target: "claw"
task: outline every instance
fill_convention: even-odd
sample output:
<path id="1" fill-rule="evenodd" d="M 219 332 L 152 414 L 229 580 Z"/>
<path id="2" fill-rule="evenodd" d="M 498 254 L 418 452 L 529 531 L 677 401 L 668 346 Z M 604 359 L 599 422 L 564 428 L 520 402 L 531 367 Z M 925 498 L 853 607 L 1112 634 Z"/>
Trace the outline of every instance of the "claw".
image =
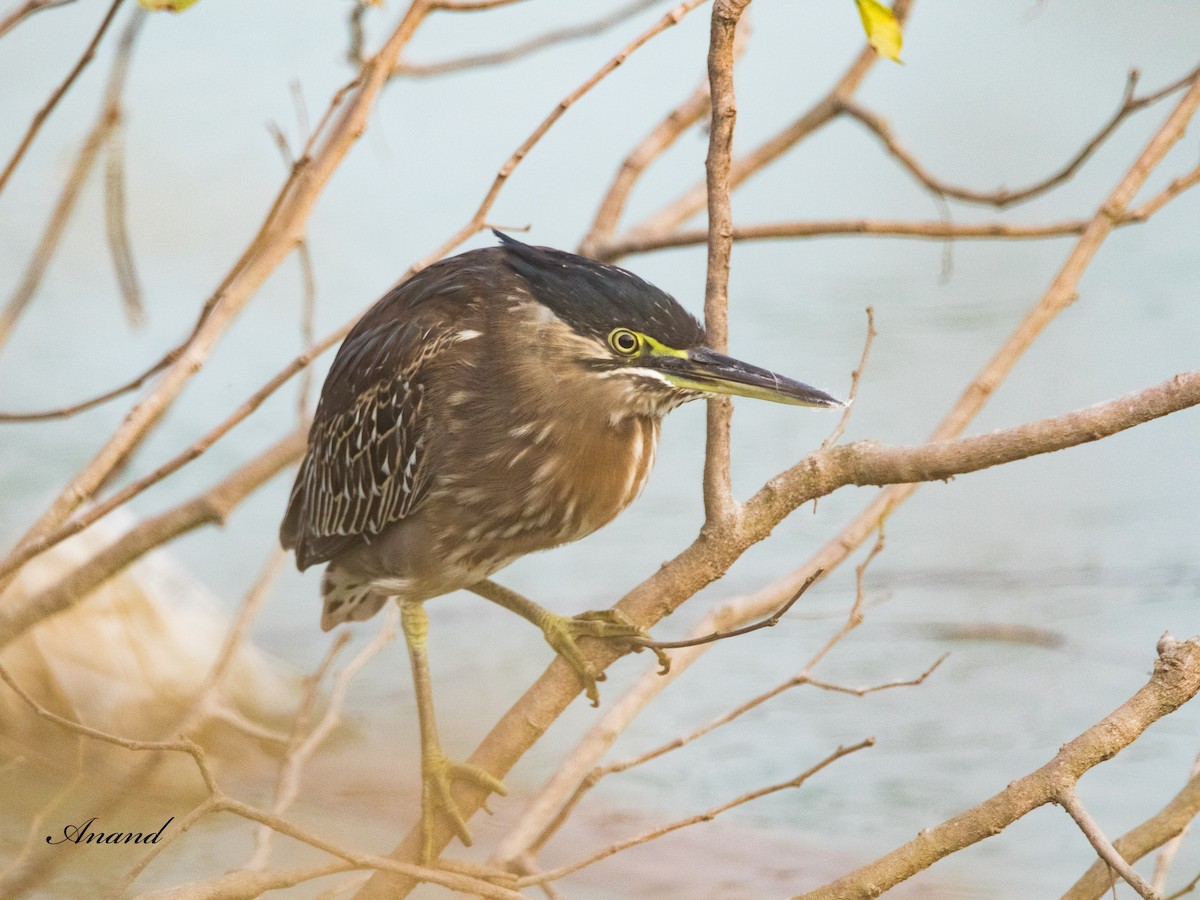
<path id="1" fill-rule="evenodd" d="M 577 644 L 577 638 L 582 637 L 622 641 L 628 641 L 636 653 L 645 648 L 638 641 L 651 639 L 645 630 L 633 624 L 616 608 L 583 613 L 571 618 L 552 614 L 542 625 L 546 640 L 576 673 L 592 706 L 599 707 L 597 682 L 607 680 L 604 671 L 596 672 L 590 662 L 584 657 Z M 661 648 L 654 648 L 660 667 L 660 674 L 666 674 L 670 667 L 670 659 Z"/>
<path id="2" fill-rule="evenodd" d="M 472 836 L 464 818 L 450 794 L 453 780 L 466 781 L 491 793 L 506 795 L 507 791 L 502 782 L 484 769 L 469 764 L 452 762 L 439 752 L 430 752 L 423 758 L 423 800 L 422 804 L 423 864 L 429 865 L 433 859 L 432 849 L 434 817 L 439 811 L 446 817 L 462 843 L 468 847 L 472 845 Z M 482 808 L 487 809 L 485 802 Z"/>

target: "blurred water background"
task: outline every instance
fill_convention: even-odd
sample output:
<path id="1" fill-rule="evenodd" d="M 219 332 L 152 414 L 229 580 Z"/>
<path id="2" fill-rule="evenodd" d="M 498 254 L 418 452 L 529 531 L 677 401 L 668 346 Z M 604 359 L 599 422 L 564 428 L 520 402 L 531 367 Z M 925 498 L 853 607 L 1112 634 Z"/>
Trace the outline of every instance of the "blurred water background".
<path id="1" fill-rule="evenodd" d="M 1194 409 L 1091 445 L 924 487 L 889 521 L 887 549 L 868 570 L 868 620 L 816 673 L 853 686 L 917 675 L 946 650 L 953 654 L 924 686 L 858 698 L 797 690 L 682 751 L 604 783 L 546 863 L 566 862 L 624 832 L 701 810 L 751 788 L 789 777 L 842 744 L 874 734 L 879 746 L 839 763 L 804 788 L 738 809 L 700 835 L 598 866 L 570 896 L 765 896 L 798 891 L 873 858 L 1029 773 L 1144 683 L 1161 632 L 1200 633 L 1200 418 Z M 138 43 L 128 91 L 129 223 L 149 314 L 144 330 L 126 330 L 103 238 L 103 194 L 95 178 L 37 297 L 0 360 L 0 407 L 25 410 L 67 403 L 125 379 L 186 333 L 200 305 L 253 234 L 283 173 L 268 121 L 297 136 L 293 80 L 313 120 L 346 76 L 346 3 L 204 0 L 184 15 L 152 17 Z M 732 261 L 731 353 L 841 393 L 863 345 L 865 306 L 874 305 L 879 333 L 846 439 L 919 442 L 1051 281 L 1073 240 L 954 243 L 931 242 L 841 238 L 737 245 Z M 1197 64 L 1200 5 L 1182 0 L 1026 0 L 1016 3 L 918 2 L 906 33 L 905 65 L 878 64 L 859 94 L 934 173 L 980 189 L 1023 186 L 1059 168 L 1117 107 L 1128 69 L 1139 67 L 1146 90 L 1174 80 Z M 392 84 L 316 208 L 309 233 L 318 286 L 317 334 L 341 324 L 468 218 L 503 160 L 561 97 L 670 5 L 665 3 L 611 32 L 540 53 L 511 66 Z M 1115 232 L 1082 281 L 1079 301 L 1050 326 L 973 425 L 973 434 L 1075 409 L 1159 382 L 1200 360 L 1200 193 L 1192 192 L 1145 224 Z M 566 115 L 511 179 L 491 217 L 551 246 L 575 247 L 621 158 L 703 75 L 707 10 L 652 42 Z M 650 487 L 624 517 L 584 542 L 519 561 L 501 581 L 563 612 L 607 606 L 687 544 L 701 523 L 702 404 L 691 404 L 668 421 Z M 350 731 L 318 765 L 297 815 L 366 849 L 386 852 L 410 810 L 417 778 L 415 717 L 404 649 L 396 644 L 366 670 L 349 701 Z M 737 191 L 733 208 L 740 223 L 823 217 L 937 219 L 938 208 L 856 123 L 837 121 Z M 523 621 L 466 594 L 430 603 L 435 691 L 445 748 L 463 757 L 550 659 L 541 636 Z M 619 741 L 620 758 L 678 735 L 791 675 L 836 630 L 855 592 L 852 566 L 824 581 L 780 627 L 716 647 Z M 749 50 L 738 70 L 738 148 L 752 148 L 824 94 L 856 52 L 862 37 L 850 0 L 801 3 L 759 0 Z M 289 260 L 260 292 L 124 475 L 146 473 L 213 425 L 299 351 L 300 275 Z M 913 880 L 914 896 L 1013 898 L 1060 894 L 1094 857 L 1063 811 L 1049 807 Z M 9 286 L 24 267 L 101 92 L 112 40 L 48 123 L 0 200 L 0 272 Z M 70 420 L 0 430 L 0 532 L 9 544 L 119 422 L 128 404 L 119 401 Z M 1111 837 L 1142 821 L 1178 790 L 1200 745 L 1200 710 L 1193 703 L 1082 781 L 1080 794 Z M 10 148 L 90 34 L 104 4 L 86 0 L 34 17 L 0 43 L 0 147 Z M 794 516 L 657 632 L 674 638 L 721 600 L 758 588 L 800 564 L 868 500 L 867 489 L 847 489 Z M 282 476 L 242 505 L 224 530 L 203 529 L 169 549 L 232 609 L 274 543 L 290 480 Z M 738 401 L 734 435 L 734 486 L 743 497 L 817 444 L 834 424 L 830 414 Z M 408 57 L 420 62 L 491 47 L 595 14 L 598 3 L 526 3 L 483 15 L 438 15 L 421 28 Z M 1171 99 L 1136 116 L 1063 188 L 1007 214 L 1006 221 L 1035 223 L 1091 215 L 1167 113 Z M 199 491 L 294 424 L 296 399 L 289 387 L 186 471 L 133 503 L 146 516 Z M 253 633 L 257 642 L 302 672 L 314 667 L 331 639 L 319 631 L 318 574 L 289 571 Z M 702 176 L 706 138 L 694 129 L 656 165 L 634 194 L 627 223 L 653 211 Z M 699 312 L 705 283 L 703 247 L 622 261 Z M 507 779 L 517 799 L 534 789 L 597 713 L 577 702 Z M 162 886 L 223 870 L 230 838 L 209 825 L 139 882 Z M 1034 626 L 1062 637 L 1058 646 L 954 639 L 956 625 Z M 1145 197 L 1197 163 L 1196 126 L 1150 180 Z M 636 657 L 615 665 L 601 696 L 611 702 L 649 660 Z M 1177 862 L 1177 879 L 1197 873 L 1200 842 L 1193 838 Z M 994 212 L 952 204 L 954 221 L 993 221 Z M 18 803 L 2 831 L 20 837 L 28 810 Z M 396 7 L 368 19 L 377 38 Z M 503 825 L 479 821 L 485 838 Z"/>

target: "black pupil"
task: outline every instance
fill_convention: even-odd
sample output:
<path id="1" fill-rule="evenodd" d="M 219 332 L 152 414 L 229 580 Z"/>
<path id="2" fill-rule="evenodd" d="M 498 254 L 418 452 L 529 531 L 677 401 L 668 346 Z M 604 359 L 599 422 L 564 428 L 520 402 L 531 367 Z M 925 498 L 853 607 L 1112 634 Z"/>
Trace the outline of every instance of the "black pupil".
<path id="1" fill-rule="evenodd" d="M 636 339 L 629 332 L 624 332 L 618 335 L 617 340 L 618 349 L 624 352 L 630 352 L 636 348 Z"/>

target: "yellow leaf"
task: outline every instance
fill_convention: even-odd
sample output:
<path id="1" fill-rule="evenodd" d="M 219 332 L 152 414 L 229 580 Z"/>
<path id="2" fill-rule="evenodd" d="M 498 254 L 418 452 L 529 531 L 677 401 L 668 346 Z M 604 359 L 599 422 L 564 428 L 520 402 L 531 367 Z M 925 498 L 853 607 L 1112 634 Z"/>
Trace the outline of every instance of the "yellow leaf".
<path id="1" fill-rule="evenodd" d="M 197 2 L 197 0 L 139 0 L 139 4 L 144 8 L 151 11 L 161 11 L 180 12 Z"/>
<path id="2" fill-rule="evenodd" d="M 879 55 L 897 62 L 902 62 L 899 58 L 903 39 L 901 28 L 892 11 L 877 0 L 856 0 L 869 44 Z"/>

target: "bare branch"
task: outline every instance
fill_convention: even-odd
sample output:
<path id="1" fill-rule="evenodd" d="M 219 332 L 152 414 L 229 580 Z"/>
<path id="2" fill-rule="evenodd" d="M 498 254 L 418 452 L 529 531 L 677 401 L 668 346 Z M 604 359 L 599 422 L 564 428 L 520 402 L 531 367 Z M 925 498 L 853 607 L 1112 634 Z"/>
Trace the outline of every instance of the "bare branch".
<path id="1" fill-rule="evenodd" d="M 18 25 L 22 21 L 30 16 L 42 11 L 73 3 L 75 0 L 25 0 L 27 1 L 0 19 L 0 37 Z"/>
<path id="2" fill-rule="evenodd" d="M 269 891 L 294 887 L 319 878 L 364 868 L 356 864 L 341 859 L 320 865 L 277 872 L 262 872 L 243 869 L 231 872 L 212 880 L 182 884 L 167 890 L 146 892 L 136 896 L 135 900 L 220 900 L 257 897 Z"/>
<path id="3" fill-rule="evenodd" d="M 32 299 L 57 248 L 84 186 L 102 149 L 108 145 L 112 154 L 112 142 L 119 132 L 122 114 L 121 99 L 126 81 L 134 42 L 144 19 L 144 11 L 138 9 L 129 19 L 119 41 L 116 56 L 107 84 L 102 105 L 96 120 L 85 138 L 36 249 L 19 283 L 0 314 L 0 349 L 6 343 L 24 310 Z"/>
<path id="4" fill-rule="evenodd" d="M 741 636 L 761 629 L 773 627 L 778 624 L 790 609 L 820 576 L 823 572 L 819 570 L 812 574 L 790 598 L 778 609 L 766 618 L 754 623 L 731 630 L 714 632 L 698 637 L 676 641 L 657 641 L 649 639 L 635 638 L 629 642 L 637 645 L 660 649 L 679 649 L 707 644 L 726 639 Z"/>
<path id="5" fill-rule="evenodd" d="M 32 143 L 43 124 L 65 94 L 94 57 L 95 51 L 111 24 L 122 0 L 113 0 L 81 56 L 76 62 L 64 80 L 55 90 L 43 106 L 36 112 L 21 141 L 0 175 L 0 192 L 2 192 L 13 172 Z"/>
<path id="6" fill-rule="evenodd" d="M 22 545 L 0 563 L 0 580 L 5 578 L 30 559 L 77 533 L 201 456 L 234 427 L 250 415 L 270 396 L 299 371 L 306 369 L 311 362 L 343 338 L 354 324 L 355 317 L 298 356 L 251 396 L 214 428 L 183 451 L 143 477 L 132 482 L 102 502 L 96 503 L 61 526 L 57 531 Z"/>
<path id="7" fill-rule="evenodd" d="M 1200 691 L 1200 637 L 1184 642 L 1161 643 L 1151 679 L 1130 700 L 1081 735 L 1064 745 L 1054 758 L 1038 770 L 1011 783 L 1006 789 L 957 817 L 920 832 L 916 838 L 898 849 L 842 878 L 802 895 L 803 900 L 851 900 L 873 898 L 956 851 L 993 836 L 1037 807 L 1057 801 L 1086 771 L 1116 755 L 1140 736 L 1155 721 L 1175 711 Z"/>
<path id="8" fill-rule="evenodd" d="M 1038 240 L 1082 234 L 1091 220 L 1081 219 L 1036 225 L 993 223 L 970 224 L 941 221 L 907 221 L 863 219 L 782 222 L 734 226 L 732 239 L 737 242 L 782 239 L 798 239 L 847 236 L 875 236 L 934 240 L 963 239 L 999 239 Z M 708 236 L 704 229 L 689 229 L 649 234 L 630 234 L 616 238 L 605 246 L 603 256 L 613 258 L 665 249 L 703 244 Z M 1116 224 L 1125 225 L 1146 220 L 1145 216 L 1158 210 L 1141 208 L 1121 218 Z M 1180 180 L 1180 189 L 1164 199 L 1164 203 L 1196 183 L 1189 178 Z"/>
<path id="9" fill-rule="evenodd" d="M 131 410 L 101 449 L 73 479 L 25 535 L 20 544 L 37 539 L 58 528 L 84 500 L 88 499 L 143 441 L 200 367 L 236 316 L 259 287 L 303 237 L 303 228 L 319 194 L 366 126 L 367 117 L 398 54 L 429 11 L 429 0 L 414 0 L 380 52 L 364 65 L 357 90 L 338 119 L 322 136 L 320 147 L 311 154 L 302 155 L 263 225 L 262 237 L 249 246 L 216 294 L 206 303 L 198 326 L 178 356 L 166 368 L 156 388 Z M 331 100 L 331 107 L 340 102 L 341 91 Z"/>
<path id="10" fill-rule="evenodd" d="M 433 0 L 433 8 L 450 11 L 482 11 L 509 5 L 520 2 L 525 0 Z"/>
<path id="11" fill-rule="evenodd" d="M 1160 900 L 1159 894 L 1136 873 L 1113 847 L 1077 796 L 1073 786 L 1068 786 L 1061 791 L 1055 802 L 1061 805 L 1074 820 L 1104 862 L 1111 867 L 1141 896 L 1149 900 Z"/>
<path id="12" fill-rule="evenodd" d="M 862 124 L 878 137 L 890 154 L 922 184 L 935 195 L 1002 208 L 1030 200 L 1047 192 L 1069 180 L 1130 115 L 1195 82 L 1200 75 L 1200 68 L 1158 91 L 1140 98 L 1134 95 L 1139 75 L 1136 70 L 1130 72 L 1120 107 L 1106 123 L 1062 169 L 1042 180 L 1018 190 L 1001 189 L 990 192 L 978 191 L 948 184 L 929 173 L 910 152 L 901 145 L 886 121 L 875 113 L 848 99 L 842 105 L 842 111 Z"/>
<path id="13" fill-rule="evenodd" d="M 262 454 L 239 468 L 209 490 L 158 516 L 143 522 L 82 565 L 62 576 L 59 581 L 17 605 L 9 604 L 0 610 L 0 647 L 43 619 L 69 608 L 84 599 L 91 591 L 149 550 L 202 525 L 222 523 L 232 510 L 252 492 L 300 457 L 306 445 L 306 432 L 302 429 L 291 433 Z"/>
<path id="14" fill-rule="evenodd" d="M 507 180 L 530 151 L 553 125 L 582 97 L 619 66 L 634 52 L 659 34 L 679 23 L 689 13 L 707 0 L 684 0 L 626 46 L 572 92 L 558 102 L 553 110 L 531 133 L 502 165 L 476 211 L 464 226 L 437 249 L 413 265 L 402 278 L 403 279 L 437 261 L 487 225 L 487 217 Z"/>
<path id="15" fill-rule="evenodd" d="M 824 449 L 836 443 L 843 435 L 857 397 L 860 383 L 870 352 L 874 339 L 877 335 L 874 324 L 874 308 L 869 305 L 866 309 L 867 323 L 867 331 L 862 352 L 858 366 L 852 371 L 850 387 L 845 407 L 834 429 L 820 445 Z"/>
<path id="16" fill-rule="evenodd" d="M 871 47 L 865 46 L 828 94 L 792 123 L 745 155 L 732 160 L 730 171 L 730 189 L 734 188 L 837 117 L 840 103 L 854 94 L 879 57 Z M 705 208 L 707 195 L 705 184 L 698 184 L 618 238 L 618 243 L 634 242 L 674 231 L 681 224 Z M 898 21 L 905 22 L 912 7 L 912 0 L 895 0 L 893 11 Z M 596 257 L 610 262 L 619 256 L 605 243 L 595 246 Z"/>
<path id="17" fill-rule="evenodd" d="M 1182 790 L 1164 807 L 1148 819 L 1114 841 L 1113 845 L 1122 858 L 1132 863 L 1181 835 L 1200 812 L 1200 772 L 1194 772 Z M 1063 896 L 1063 900 L 1101 900 L 1112 886 L 1111 871 L 1107 863 L 1098 860 Z M 1165 885 L 1160 884 L 1156 888 L 1160 892 Z"/>
<path id="18" fill-rule="evenodd" d="M 226 811 L 252 821 L 267 825 L 279 832 L 362 868 L 375 868 L 500 900 L 524 900 L 519 893 L 481 881 L 476 878 L 393 861 L 345 850 L 275 815 L 267 813 L 224 794 L 216 783 L 203 749 L 188 738 L 166 741 L 149 741 L 129 739 L 86 726 L 51 712 L 26 693 L 4 667 L 0 666 L 0 677 L 37 716 L 52 722 L 76 734 L 135 751 L 165 751 L 186 753 L 192 757 L 210 796 L 181 824 L 168 833 L 168 843 L 204 814 L 217 811 Z M 135 871 L 140 873 L 165 845 L 160 843 Z"/>
<path id="19" fill-rule="evenodd" d="M 1157 195 L 1132 211 L 1129 215 L 1130 220 L 1143 221 L 1156 212 L 1180 194 L 1200 183 L 1200 166 L 1198 166 L 1189 173 L 1174 180 Z"/>
<path id="20" fill-rule="evenodd" d="M 336 675 L 326 712 L 316 727 L 299 741 L 293 741 L 277 781 L 271 812 L 279 816 L 288 809 L 298 796 L 303 769 L 315 752 L 341 721 L 342 712 L 351 682 L 366 664 L 395 639 L 399 622 L 399 608 L 395 603 L 387 605 L 382 624 L 375 638 L 361 649 Z M 257 832 L 255 841 L 256 849 L 246 869 L 265 869 L 270 850 L 271 827 L 264 825 Z"/>
<path id="21" fill-rule="evenodd" d="M 731 723 L 752 710 L 793 688 L 807 685 L 818 689 L 860 697 L 880 691 L 910 686 L 920 686 L 949 656 L 945 653 L 916 678 L 894 680 L 867 686 L 851 687 L 822 681 L 800 674 L 747 701 L 688 734 L 665 743 L 636 757 L 596 767 L 581 780 L 573 793 L 526 849 L 521 846 L 529 832 L 529 815 L 509 831 L 504 843 L 503 858 L 513 863 L 520 859 L 539 852 L 564 823 L 584 796 L 603 778 L 630 770 L 681 748 L 721 727 Z M 807 673 L 814 664 L 810 662 L 803 671 Z M 512 856 L 519 847 L 521 856 Z M 603 723 L 597 727 L 602 728 L 611 723 Z"/>
<path id="22" fill-rule="evenodd" d="M 393 76 L 428 77 L 482 67 L 504 64 L 553 46 L 574 40 L 593 37 L 606 31 L 662 1 L 660 0 L 634 0 L 606 15 L 587 22 L 548 31 L 512 45 L 506 48 L 483 53 L 467 55 L 430 63 L 399 61 L 393 70 Z"/>
<path id="23" fill-rule="evenodd" d="M 700 814 L 683 819 L 609 846 L 579 862 L 520 880 L 518 884 L 523 887 L 558 880 L 617 853 L 658 838 L 688 826 L 709 821 L 725 811 L 782 790 L 799 787 L 812 776 L 839 759 L 875 744 L 875 738 L 868 738 L 858 743 L 848 746 L 840 746 L 831 754 L 793 779 L 749 792 Z"/>

